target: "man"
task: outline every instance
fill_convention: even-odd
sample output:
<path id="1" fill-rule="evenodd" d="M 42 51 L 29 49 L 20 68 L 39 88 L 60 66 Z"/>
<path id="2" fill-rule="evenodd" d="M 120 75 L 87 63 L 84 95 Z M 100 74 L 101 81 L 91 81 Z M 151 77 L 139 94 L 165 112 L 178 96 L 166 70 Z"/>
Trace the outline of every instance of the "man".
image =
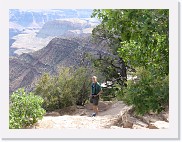
<path id="1" fill-rule="evenodd" d="M 94 116 L 98 115 L 98 110 L 99 96 L 101 95 L 102 91 L 101 85 L 97 82 L 97 78 L 98 77 L 94 76 L 92 78 L 92 92 L 91 96 L 93 107 L 94 114 L 93 112 L 92 117 L 96 117 Z"/>

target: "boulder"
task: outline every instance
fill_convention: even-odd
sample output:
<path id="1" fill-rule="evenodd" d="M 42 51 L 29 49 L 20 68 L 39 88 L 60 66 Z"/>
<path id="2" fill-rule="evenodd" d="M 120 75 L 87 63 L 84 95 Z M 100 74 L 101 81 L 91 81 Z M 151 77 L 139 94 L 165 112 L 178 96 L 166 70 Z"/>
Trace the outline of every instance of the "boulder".
<path id="1" fill-rule="evenodd" d="M 132 123 L 128 121 L 124 122 L 123 123 L 123 128 L 132 128 L 133 127 L 133 123 Z"/>
<path id="2" fill-rule="evenodd" d="M 157 121 L 154 123 L 150 123 L 149 125 L 149 129 L 168 129 L 169 127 L 169 123 L 164 121 Z"/>
<path id="3" fill-rule="evenodd" d="M 159 129 L 152 123 L 151 122 L 148 126 L 149 129 Z"/>

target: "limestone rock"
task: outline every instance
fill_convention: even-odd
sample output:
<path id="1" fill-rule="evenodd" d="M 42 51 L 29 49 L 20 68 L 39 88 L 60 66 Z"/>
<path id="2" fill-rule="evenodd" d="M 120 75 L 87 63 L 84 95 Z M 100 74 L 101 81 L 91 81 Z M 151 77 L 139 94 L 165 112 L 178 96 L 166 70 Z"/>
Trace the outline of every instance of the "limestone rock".
<path id="1" fill-rule="evenodd" d="M 159 129 L 152 123 L 151 122 L 148 126 L 149 129 Z"/>
<path id="2" fill-rule="evenodd" d="M 133 123 L 132 123 L 128 121 L 124 122 L 123 123 L 123 128 L 132 128 L 133 127 Z"/>
<path id="3" fill-rule="evenodd" d="M 157 121 L 154 123 L 150 123 L 149 125 L 149 129 L 168 129 L 169 127 L 169 123 L 164 121 Z"/>
<path id="4" fill-rule="evenodd" d="M 162 116 L 164 120 L 164 121 L 169 122 L 169 114 L 167 113 L 163 113 Z"/>
<path id="5" fill-rule="evenodd" d="M 148 127 L 148 124 L 145 123 L 141 121 L 136 118 L 132 117 L 131 117 L 127 120 L 134 124 L 142 127 L 146 127 L 144 128 Z"/>
<path id="6" fill-rule="evenodd" d="M 145 127 L 143 127 L 139 125 L 133 124 L 132 129 L 148 129 Z"/>

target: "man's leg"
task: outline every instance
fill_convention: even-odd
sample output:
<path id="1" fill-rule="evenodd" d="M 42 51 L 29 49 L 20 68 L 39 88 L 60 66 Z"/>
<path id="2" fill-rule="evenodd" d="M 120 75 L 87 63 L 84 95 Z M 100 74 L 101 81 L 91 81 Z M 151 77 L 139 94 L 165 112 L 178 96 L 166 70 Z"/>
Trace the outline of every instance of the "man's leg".
<path id="1" fill-rule="evenodd" d="M 98 111 L 98 106 L 99 105 L 95 106 L 95 112 L 98 116 L 99 109 Z"/>
<path id="2" fill-rule="evenodd" d="M 93 103 L 93 112 L 96 113 L 95 105 Z"/>
<path id="3" fill-rule="evenodd" d="M 94 113 L 98 114 L 98 106 L 97 105 L 93 105 L 93 109 Z"/>
<path id="4" fill-rule="evenodd" d="M 98 116 L 99 109 L 98 111 L 99 98 L 97 98 L 95 104 L 95 111 Z"/>
<path id="5" fill-rule="evenodd" d="M 98 98 L 94 98 L 93 101 L 93 110 L 95 114 L 93 115 L 98 115 Z"/>
<path id="6" fill-rule="evenodd" d="M 98 109 L 98 105 L 93 105 L 93 110 L 95 114 L 96 112 L 97 116 L 99 111 Z"/>
<path id="7" fill-rule="evenodd" d="M 97 113 L 96 112 L 96 107 L 93 103 L 93 110 L 94 114 L 93 112 L 92 117 L 95 117 Z"/>

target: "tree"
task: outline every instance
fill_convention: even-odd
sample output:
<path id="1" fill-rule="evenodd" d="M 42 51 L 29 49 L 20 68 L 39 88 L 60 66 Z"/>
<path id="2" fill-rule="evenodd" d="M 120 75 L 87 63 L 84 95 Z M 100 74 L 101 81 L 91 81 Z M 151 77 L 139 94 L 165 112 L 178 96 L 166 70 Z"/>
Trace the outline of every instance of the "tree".
<path id="1" fill-rule="evenodd" d="M 105 37 L 98 39 L 103 39 L 109 41 L 111 49 L 113 46 L 114 54 L 123 60 L 128 71 L 128 67 L 137 72 L 142 68 L 144 71 L 144 72 L 140 71 L 137 77 L 141 80 L 137 82 L 133 81 L 128 83 L 127 82 L 128 86 L 125 90 L 125 94 L 123 97 L 126 102 L 130 102 L 137 109 L 139 113 L 145 113 L 150 110 L 154 110 L 161 111 L 167 103 L 162 102 L 168 102 L 169 97 L 168 90 L 169 83 L 166 83 L 169 73 L 169 14 L 169 10 L 163 9 L 123 9 L 98 9 L 93 12 L 92 16 L 98 18 L 102 21 L 100 25 L 93 31 L 93 37 L 100 36 Z M 142 112 L 141 108 L 147 108 L 147 105 L 143 105 L 143 101 L 152 100 L 148 98 L 152 98 L 156 101 L 152 101 L 153 104 L 144 112 Z M 148 95 L 133 95 L 133 90 L 141 90 L 138 92 L 140 94 L 144 92 Z M 148 85 L 154 84 L 155 82 L 156 86 L 150 92 L 151 88 L 148 90 Z M 139 77 L 145 72 L 148 74 L 144 77 Z M 114 70 L 116 67 L 111 67 L 110 71 Z M 116 72 L 111 72 L 114 74 L 111 76 L 116 76 Z M 165 88 L 164 91 L 160 91 L 162 90 L 158 88 Z M 163 97 L 153 97 L 158 95 Z M 161 101 L 164 97 L 166 101 Z M 103 27 L 98 31 L 99 27 Z M 143 79 L 148 77 L 151 79 Z M 136 100 L 140 100 L 140 101 L 136 103 Z M 102 33 L 104 34 L 99 34 L 99 32 Z"/>
<path id="2" fill-rule="evenodd" d="M 114 37 L 120 42 L 120 46 L 116 49 L 119 55 L 125 62 L 129 66 L 137 67 L 138 66 L 142 66 L 146 68 L 150 68 L 151 71 L 157 72 L 162 75 L 167 75 L 169 72 L 169 43 L 168 39 L 169 33 L 169 10 L 154 10 L 150 9 L 144 10 L 135 10 L 137 9 L 131 10 L 123 10 L 119 9 L 115 10 L 111 9 L 105 9 L 103 10 L 94 10 L 93 15 L 97 17 L 102 20 L 101 24 L 105 27 L 109 34 L 116 35 L 112 37 Z"/>

